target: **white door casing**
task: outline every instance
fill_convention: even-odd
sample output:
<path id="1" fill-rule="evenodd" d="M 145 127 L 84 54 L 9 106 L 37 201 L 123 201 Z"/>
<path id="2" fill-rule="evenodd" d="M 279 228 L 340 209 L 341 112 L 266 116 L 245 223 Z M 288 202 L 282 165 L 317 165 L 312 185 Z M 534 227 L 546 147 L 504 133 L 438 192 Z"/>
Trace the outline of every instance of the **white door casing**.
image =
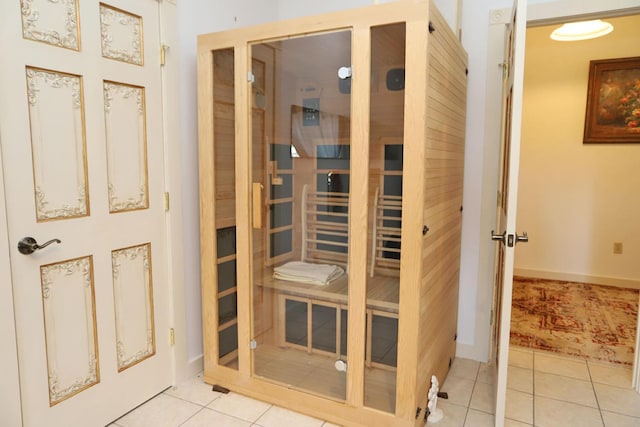
<path id="1" fill-rule="evenodd" d="M 3 379 L 0 383 L 0 424 L 8 426 L 22 426 L 19 388 L 18 367 L 17 363 L 14 315 L 9 256 L 8 234 L 6 226 L 6 212 L 4 208 L 4 176 L 0 172 L 0 243 L 0 291 L 0 334 L 3 338 L 3 344 L 0 348 L 0 364 L 3 368 Z M 2 161 L 2 154 L 0 150 L 0 166 Z M 0 128 L 0 138 L 2 133 Z"/>
<path id="2" fill-rule="evenodd" d="M 494 310 L 496 316 L 494 328 L 497 328 L 497 337 L 491 350 L 496 365 L 495 392 L 495 426 L 503 427 L 506 405 L 507 378 L 513 278 L 514 256 L 517 241 L 516 218 L 522 108 L 524 73 L 524 63 L 526 28 L 526 0 L 514 0 L 511 19 L 506 32 L 505 43 L 505 62 L 504 66 L 505 80 L 503 92 L 503 142 L 501 151 L 500 198 L 496 235 L 504 233 L 502 242 L 496 244 L 500 245 L 496 263 L 495 285 L 499 293 Z"/>
<path id="3" fill-rule="evenodd" d="M 27 426 L 103 425 L 171 385 L 172 375 L 169 339 L 169 298 L 164 198 L 163 117 L 159 56 L 160 38 L 158 1 L 111 0 L 102 4 L 95 2 L 18 0 L 3 6 L 1 49 L 6 59 L 0 81 L 0 126 L 18 352 L 23 423 Z M 17 242 L 30 235 L 40 243 L 56 238 L 62 240 L 28 255 L 18 253 Z"/>

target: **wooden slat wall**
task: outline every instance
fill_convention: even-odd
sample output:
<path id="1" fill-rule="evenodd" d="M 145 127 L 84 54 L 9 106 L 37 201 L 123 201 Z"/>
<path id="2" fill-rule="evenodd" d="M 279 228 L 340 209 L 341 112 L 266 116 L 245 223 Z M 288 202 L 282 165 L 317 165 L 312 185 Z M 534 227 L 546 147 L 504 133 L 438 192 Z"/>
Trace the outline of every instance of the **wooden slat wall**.
<path id="1" fill-rule="evenodd" d="M 423 275 L 420 292 L 419 351 L 417 389 L 417 396 L 426 396 L 431 382 L 431 375 L 436 375 L 442 385 L 448 370 L 449 359 L 455 357 L 455 336 L 457 329 L 458 288 L 461 238 L 465 124 L 466 116 L 466 78 L 467 56 L 457 39 L 433 4 L 430 9 L 430 20 L 436 29 L 429 37 L 428 55 L 429 67 L 427 95 L 427 112 L 426 167 L 424 187 L 424 223 L 430 228 L 423 242 L 422 267 Z"/>
<path id="2" fill-rule="evenodd" d="M 234 101 L 233 63 L 234 59 L 233 51 L 229 49 L 217 52 L 214 56 L 213 100 L 214 104 L 214 143 L 213 148 L 214 152 L 215 196 L 215 221 L 217 229 L 223 228 L 235 225 L 235 179 L 234 170 L 235 166 Z"/>

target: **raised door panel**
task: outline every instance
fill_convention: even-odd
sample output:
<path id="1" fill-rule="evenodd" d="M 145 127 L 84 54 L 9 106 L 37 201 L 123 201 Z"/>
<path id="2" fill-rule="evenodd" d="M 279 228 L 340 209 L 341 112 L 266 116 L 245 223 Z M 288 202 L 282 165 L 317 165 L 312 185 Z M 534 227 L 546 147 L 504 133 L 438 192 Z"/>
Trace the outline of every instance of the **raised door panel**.
<path id="1" fill-rule="evenodd" d="M 79 24 L 78 17 L 78 5 L 76 0 L 62 0 L 58 1 L 46 0 L 22 0 L 21 4 L 23 37 L 26 39 L 42 42 L 55 46 L 76 50 L 80 50 Z"/>
<path id="2" fill-rule="evenodd" d="M 47 361 L 50 406 L 55 405 L 96 384 L 100 381 L 98 361 L 98 342 L 96 334 L 95 297 L 94 289 L 93 259 L 89 256 L 47 265 L 41 267 L 42 295 Z"/>
<path id="3" fill-rule="evenodd" d="M 89 197 L 87 189 L 86 152 L 82 77 L 60 72 L 27 67 L 26 72 L 34 184 L 34 192 L 36 199 L 36 216 L 38 221 L 86 216 L 89 212 Z"/>
<path id="4" fill-rule="evenodd" d="M 134 365 L 155 354 L 155 337 L 153 299 L 153 291 L 151 271 L 151 244 L 145 244 L 137 246 L 112 251 L 112 266 L 114 301 L 116 326 L 117 354 L 118 370 L 122 371 Z"/>
<path id="5" fill-rule="evenodd" d="M 103 57 L 130 63 L 137 65 L 143 65 L 144 60 L 142 30 L 142 18 L 136 15 L 105 4 L 100 3 L 100 16 L 102 47 L 102 53 Z"/>
<path id="6" fill-rule="evenodd" d="M 119 83 L 104 81 L 104 100 L 108 177 L 109 209 L 110 213 L 140 209 L 148 208 L 148 199 L 147 158 L 145 88 Z"/>

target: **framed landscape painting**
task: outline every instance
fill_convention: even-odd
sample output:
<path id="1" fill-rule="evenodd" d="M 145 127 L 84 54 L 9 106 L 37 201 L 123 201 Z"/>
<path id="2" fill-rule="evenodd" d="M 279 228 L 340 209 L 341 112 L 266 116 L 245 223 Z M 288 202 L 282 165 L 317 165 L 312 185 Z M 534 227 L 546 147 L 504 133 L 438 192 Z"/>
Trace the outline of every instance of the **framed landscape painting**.
<path id="1" fill-rule="evenodd" d="M 640 57 L 591 61 L 588 86 L 584 135 L 584 143 L 640 143 Z"/>

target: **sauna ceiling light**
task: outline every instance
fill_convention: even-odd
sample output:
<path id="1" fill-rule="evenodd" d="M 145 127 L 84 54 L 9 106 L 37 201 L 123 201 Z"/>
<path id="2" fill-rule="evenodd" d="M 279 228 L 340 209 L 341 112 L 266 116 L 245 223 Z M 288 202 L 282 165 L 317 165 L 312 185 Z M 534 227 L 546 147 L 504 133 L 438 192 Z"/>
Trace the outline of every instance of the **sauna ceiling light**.
<path id="1" fill-rule="evenodd" d="M 613 27 L 610 23 L 599 20 L 590 20 L 563 24 L 561 27 L 554 30 L 551 35 L 551 39 L 559 41 L 574 41 L 591 39 L 603 36 L 613 31 Z"/>

